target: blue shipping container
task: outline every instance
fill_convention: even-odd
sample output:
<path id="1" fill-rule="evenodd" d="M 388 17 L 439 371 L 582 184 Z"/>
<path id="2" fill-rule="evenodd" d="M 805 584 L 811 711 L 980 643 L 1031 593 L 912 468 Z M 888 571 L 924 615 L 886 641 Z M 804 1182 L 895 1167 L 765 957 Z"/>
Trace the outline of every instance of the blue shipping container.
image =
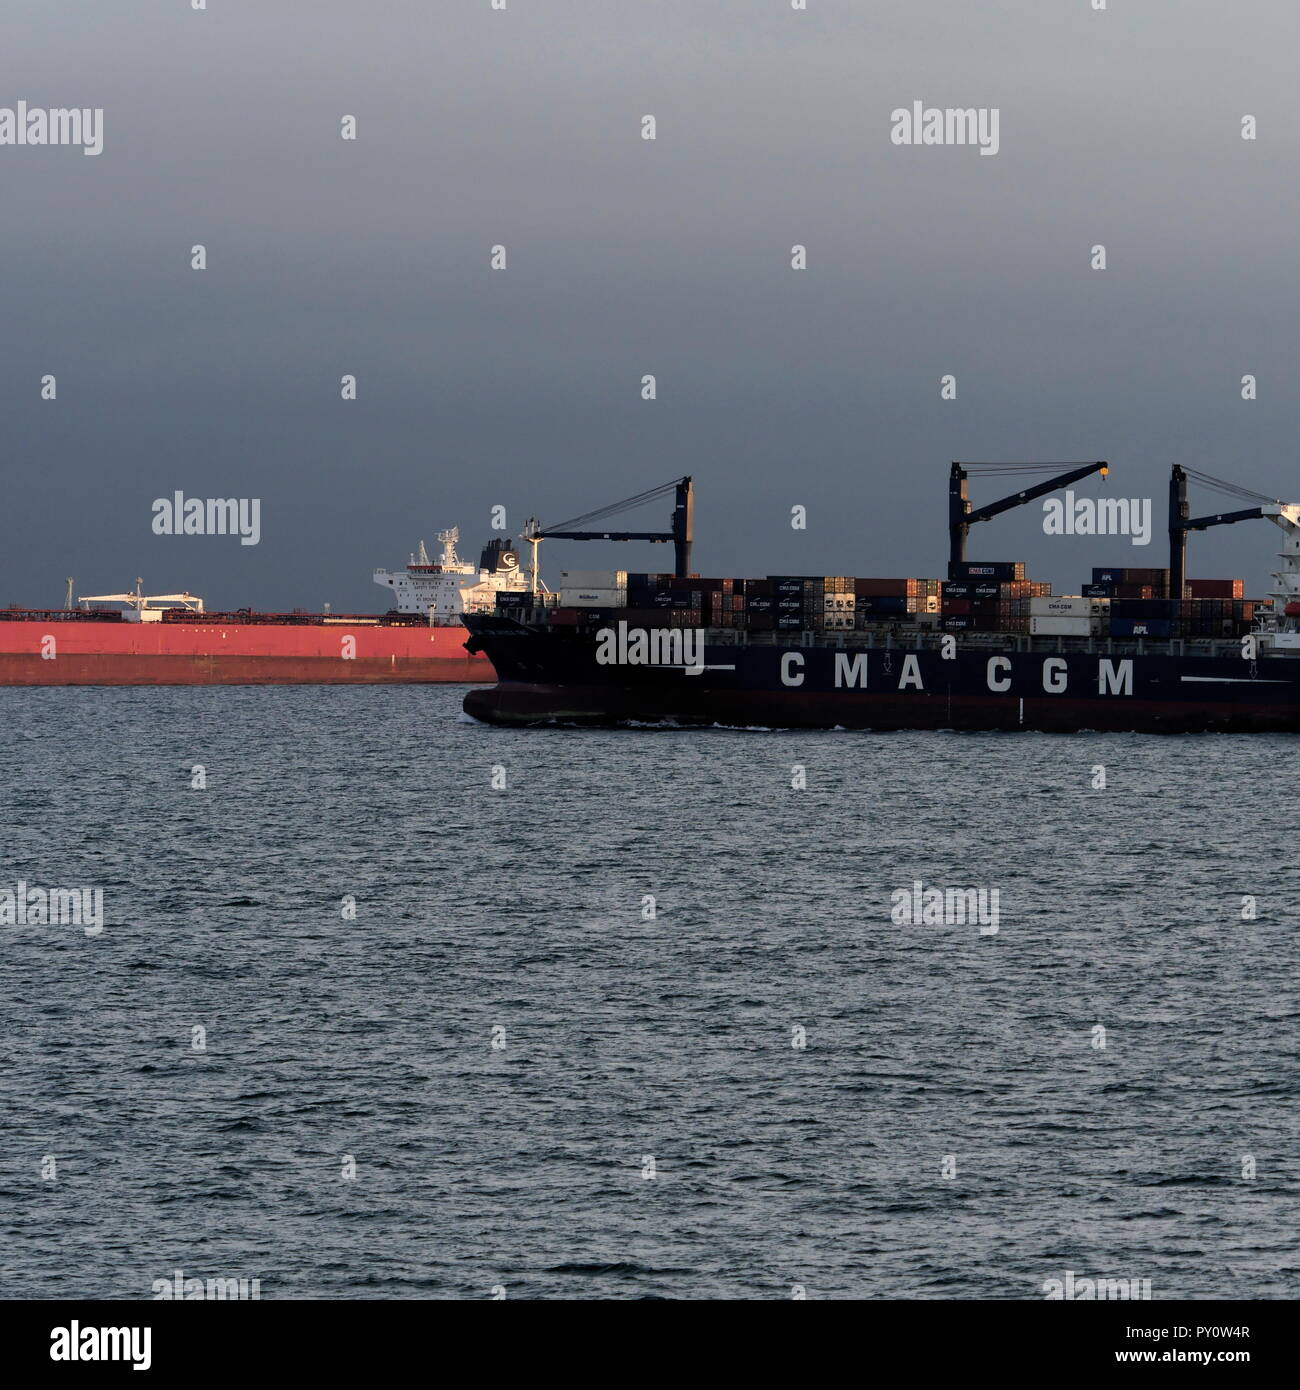
<path id="1" fill-rule="evenodd" d="M 1112 617 L 1109 626 L 1110 635 L 1116 637 L 1149 637 L 1166 638 L 1175 635 L 1175 623 L 1170 618 Z"/>
<path id="2" fill-rule="evenodd" d="M 855 608 L 858 613 L 902 614 L 907 612 L 908 598 L 901 596 L 860 596 L 855 601 Z"/>

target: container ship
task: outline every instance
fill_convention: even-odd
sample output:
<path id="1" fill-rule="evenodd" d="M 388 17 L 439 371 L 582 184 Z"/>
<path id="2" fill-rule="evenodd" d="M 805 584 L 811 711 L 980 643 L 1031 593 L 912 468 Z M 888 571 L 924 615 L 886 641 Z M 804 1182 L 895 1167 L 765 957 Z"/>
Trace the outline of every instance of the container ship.
<path id="1" fill-rule="evenodd" d="M 1096 473 L 1106 478 L 1108 465 L 952 464 L 949 483 L 950 555 L 946 578 L 770 575 L 759 579 L 705 578 L 690 571 L 694 490 L 690 477 L 673 481 L 677 501 L 667 533 L 535 529 L 531 541 L 549 537 L 654 540 L 676 545 L 674 573 L 565 571 L 559 593 L 500 593 L 493 612 L 465 613 L 470 650 L 490 657 L 499 682 L 467 693 L 463 709 L 478 720 L 500 725 L 706 725 L 795 728 L 1192 732 L 1300 732 L 1300 507 L 1176 465 L 1169 485 L 1169 567 L 1099 567 L 1070 595 L 1029 579 L 1021 561 L 968 561 L 965 548 L 971 527 Z M 1186 546 L 1189 533 L 1249 519 L 1267 519 L 1282 531 L 1282 547 L 1269 595 L 1249 600 L 1240 579 L 1186 579 Z M 1054 474 L 998 501 L 975 508 L 968 495 L 968 479 L 1012 472 L 1041 476 Z M 1254 506 L 1193 517 L 1188 502 L 1188 477 Z"/>
<path id="2" fill-rule="evenodd" d="M 455 550 L 459 532 L 454 528 L 439 533 L 443 551 L 432 563 L 422 543 L 403 570 L 375 569 L 373 581 L 389 592 L 391 607 L 378 615 L 206 610 L 202 599 L 188 593 L 147 595 L 138 581 L 134 592 L 86 596 L 62 609 L 0 609 L 0 686 L 37 685 L 361 684 L 492 681 L 494 674 L 486 654 L 467 651 L 461 615 L 493 611 L 498 596 L 527 592 L 528 585 L 509 540 L 497 537 L 484 548 L 478 565 L 462 561 Z"/>

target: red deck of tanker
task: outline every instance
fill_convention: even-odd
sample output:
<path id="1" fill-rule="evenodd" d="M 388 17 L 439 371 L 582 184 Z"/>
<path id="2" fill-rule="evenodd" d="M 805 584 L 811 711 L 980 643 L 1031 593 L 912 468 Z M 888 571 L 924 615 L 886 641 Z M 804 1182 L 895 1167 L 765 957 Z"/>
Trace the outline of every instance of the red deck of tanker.
<path id="1" fill-rule="evenodd" d="M 0 686 L 88 685 L 355 684 L 492 681 L 496 677 L 487 658 L 466 652 L 464 627 L 394 624 L 372 617 L 352 622 L 343 617 L 322 620 L 291 615 L 235 615 L 228 621 L 205 614 L 202 621 L 103 621 L 68 612 L 0 612 Z"/>

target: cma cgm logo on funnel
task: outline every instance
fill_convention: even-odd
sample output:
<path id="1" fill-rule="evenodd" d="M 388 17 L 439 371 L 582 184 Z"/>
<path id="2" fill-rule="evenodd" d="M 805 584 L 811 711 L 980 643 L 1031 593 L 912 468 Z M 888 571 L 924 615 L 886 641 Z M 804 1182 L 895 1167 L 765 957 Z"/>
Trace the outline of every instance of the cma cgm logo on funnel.
<path id="1" fill-rule="evenodd" d="M 631 627 L 621 620 L 615 628 L 602 628 L 597 633 L 596 662 L 601 665 L 635 665 L 681 667 L 687 675 L 700 675 L 704 670 L 704 632 L 700 629 L 646 629 Z"/>

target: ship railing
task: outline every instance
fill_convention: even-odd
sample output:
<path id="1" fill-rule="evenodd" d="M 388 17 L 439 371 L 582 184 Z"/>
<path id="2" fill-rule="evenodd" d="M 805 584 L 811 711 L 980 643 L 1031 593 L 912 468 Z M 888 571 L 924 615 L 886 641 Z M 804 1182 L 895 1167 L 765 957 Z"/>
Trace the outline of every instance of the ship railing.
<path id="1" fill-rule="evenodd" d="M 788 631 L 732 629 L 709 629 L 709 645 L 770 647 L 798 645 L 803 648 L 890 650 L 941 650 L 946 637 L 956 637 L 958 651 L 995 654 L 1006 652 L 1078 654 L 1112 656 L 1165 654 L 1202 657 L 1240 657 L 1242 649 L 1239 639 L 1199 637 L 1162 638 L 1115 638 L 1101 635 L 1086 637 L 1043 636 L 1020 633 L 967 632 L 947 633 L 925 629 L 901 629 L 897 632 L 866 630 L 823 633 L 808 629 Z"/>

